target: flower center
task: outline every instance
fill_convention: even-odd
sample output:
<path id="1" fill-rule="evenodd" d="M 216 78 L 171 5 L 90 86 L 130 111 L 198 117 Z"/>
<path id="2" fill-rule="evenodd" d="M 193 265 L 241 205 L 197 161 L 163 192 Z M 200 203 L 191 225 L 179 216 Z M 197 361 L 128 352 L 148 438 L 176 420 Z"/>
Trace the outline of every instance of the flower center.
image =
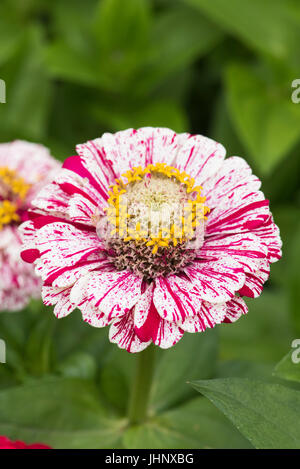
<path id="1" fill-rule="evenodd" d="M 0 167 L 0 230 L 6 225 L 13 223 L 19 222 L 20 218 L 18 212 L 30 188 L 30 185 L 26 183 L 22 177 L 19 177 L 16 171 L 12 170 L 7 167 Z"/>
<path id="2" fill-rule="evenodd" d="M 130 269 L 146 280 L 150 280 L 161 275 L 167 275 L 180 271 L 186 264 L 192 260 L 196 248 L 203 243 L 205 215 L 210 210 L 204 206 L 205 197 L 201 196 L 201 186 L 195 186 L 195 180 L 185 173 L 162 162 L 155 165 L 149 165 L 145 168 L 135 167 L 123 174 L 128 182 L 118 179 L 109 194 L 106 220 L 108 224 L 102 235 L 106 241 L 109 255 L 118 270 Z"/>

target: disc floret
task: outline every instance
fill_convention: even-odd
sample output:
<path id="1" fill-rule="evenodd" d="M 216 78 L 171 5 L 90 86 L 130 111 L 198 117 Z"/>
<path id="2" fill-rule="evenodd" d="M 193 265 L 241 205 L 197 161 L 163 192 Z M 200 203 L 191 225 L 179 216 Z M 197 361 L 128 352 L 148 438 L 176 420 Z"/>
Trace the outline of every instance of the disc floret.
<path id="1" fill-rule="evenodd" d="M 197 227 L 203 227 L 209 209 L 204 205 L 205 199 L 201 194 L 202 186 L 195 186 L 195 180 L 186 173 L 164 163 L 149 164 L 146 168 L 134 167 L 122 175 L 127 181 L 120 178 L 112 185 L 106 210 L 107 218 L 111 227 L 108 231 L 107 243 L 119 268 L 131 268 L 135 271 L 143 267 L 143 273 L 145 270 L 155 276 L 167 271 L 172 272 L 182 267 L 182 263 L 186 263 L 188 256 L 182 253 L 187 249 L 192 256 L 188 245 L 197 235 Z"/>

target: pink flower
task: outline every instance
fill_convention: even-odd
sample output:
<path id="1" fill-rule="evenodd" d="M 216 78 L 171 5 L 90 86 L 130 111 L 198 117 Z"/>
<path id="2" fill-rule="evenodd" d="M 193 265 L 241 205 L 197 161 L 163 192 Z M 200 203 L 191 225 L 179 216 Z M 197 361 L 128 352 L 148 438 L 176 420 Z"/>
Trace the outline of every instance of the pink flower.
<path id="1" fill-rule="evenodd" d="M 32 200 L 45 182 L 45 178 L 50 176 L 49 172 L 59 167 L 58 163 L 51 157 L 47 149 L 40 145 L 19 141 L 15 141 L 11 143 L 0 144 L 0 298 L 1 310 L 13 310 L 22 309 L 32 296 L 38 296 L 40 292 L 40 279 L 35 275 L 33 266 L 24 263 L 20 258 L 21 237 L 18 231 L 18 227 L 21 222 L 27 219 L 27 210 L 31 205 Z"/>
<path id="2" fill-rule="evenodd" d="M 0 449 L 52 449 L 52 448 L 46 445 L 37 443 L 28 445 L 25 443 L 21 441 L 12 441 L 5 436 L 0 436 Z"/>
<path id="3" fill-rule="evenodd" d="M 42 190 L 34 202 L 36 209 L 22 227 L 24 242 L 23 259 L 34 264 L 44 283 L 42 294 L 45 305 L 55 305 L 54 312 L 60 319 L 79 307 L 85 321 L 95 327 L 110 326 L 109 339 L 130 352 L 142 351 L 152 342 L 162 348 L 168 348 L 177 343 L 185 332 L 200 332 L 224 322 L 233 322 L 248 311 L 243 296 L 258 297 L 269 274 L 269 265 L 281 258 L 281 242 L 278 229 L 273 220 L 268 203 L 260 189 L 261 183 L 244 160 L 238 157 L 225 158 L 225 150 L 222 145 L 202 136 L 176 133 L 168 129 L 156 128 L 143 128 L 108 134 L 77 147 L 78 155 L 67 158 L 56 180 Z"/>

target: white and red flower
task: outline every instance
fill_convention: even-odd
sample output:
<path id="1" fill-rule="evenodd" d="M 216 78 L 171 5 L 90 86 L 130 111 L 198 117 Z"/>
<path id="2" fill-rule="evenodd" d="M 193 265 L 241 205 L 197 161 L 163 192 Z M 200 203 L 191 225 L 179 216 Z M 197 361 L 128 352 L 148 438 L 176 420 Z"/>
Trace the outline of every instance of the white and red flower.
<path id="1" fill-rule="evenodd" d="M 269 275 L 269 265 L 281 258 L 281 243 L 279 232 L 260 187 L 261 183 L 244 160 L 238 157 L 225 158 L 225 149 L 221 144 L 200 135 L 178 134 L 169 129 L 157 128 L 143 128 L 104 135 L 100 138 L 77 146 L 78 155 L 68 158 L 54 181 L 43 189 L 33 202 L 35 209 L 29 215 L 30 219 L 22 225 L 24 245 L 22 255 L 23 260 L 35 264 L 36 273 L 43 279 L 43 299 L 46 305 L 55 305 L 54 312 L 60 319 L 79 307 L 85 321 L 95 327 L 110 326 L 109 339 L 130 352 L 142 351 L 152 342 L 162 348 L 168 348 L 177 343 L 185 332 L 200 332 L 224 322 L 233 322 L 248 311 L 243 296 L 258 297 Z M 200 244 L 191 245 L 183 232 L 175 236 L 177 214 L 173 211 L 171 215 L 174 219 L 168 234 L 162 234 L 164 229 L 154 236 L 149 236 L 145 229 L 150 221 L 145 210 L 140 210 L 140 204 L 154 204 L 158 213 L 167 200 L 192 206 L 199 202 L 203 208 L 202 238 Z M 99 224 L 104 220 L 113 225 L 113 230 L 99 230 Z M 194 230 L 199 225 L 194 212 L 189 215 Z M 134 216 L 134 225 L 124 228 L 125 217 L 131 221 Z M 131 211 L 123 209 L 124 199 L 130 207 Z"/>
<path id="2" fill-rule="evenodd" d="M 0 305 L 0 309 L 8 311 L 22 309 L 31 297 L 38 297 L 40 293 L 40 279 L 35 274 L 33 267 L 23 262 L 20 257 L 21 238 L 18 228 L 19 224 L 27 219 L 27 212 L 32 200 L 40 190 L 49 176 L 52 180 L 51 172 L 59 168 L 59 164 L 52 158 L 48 150 L 44 146 L 23 141 L 16 141 L 9 143 L 0 144 Z"/>

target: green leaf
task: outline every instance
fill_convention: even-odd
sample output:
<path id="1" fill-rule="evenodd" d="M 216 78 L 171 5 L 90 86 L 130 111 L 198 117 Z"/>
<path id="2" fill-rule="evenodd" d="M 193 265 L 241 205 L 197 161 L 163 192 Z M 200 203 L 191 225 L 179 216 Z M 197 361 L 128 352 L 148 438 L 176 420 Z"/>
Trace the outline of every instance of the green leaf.
<path id="1" fill-rule="evenodd" d="M 228 106 L 233 123 L 242 141 L 248 149 L 255 164 L 261 173 L 268 174 L 297 142 L 300 138 L 300 106 L 292 103 L 290 95 L 290 81 L 279 84 L 268 77 L 266 70 L 259 70 L 247 65 L 239 64 L 233 64 L 227 68 L 226 79 Z"/>
<path id="2" fill-rule="evenodd" d="M 150 449 L 166 449 L 170 448 L 175 449 L 179 448 L 183 449 L 204 448 L 249 448 L 251 446 L 226 418 L 206 400 L 202 398 L 197 398 L 184 405 L 176 409 L 155 417 L 145 424 L 130 428 L 124 432 L 123 444 L 125 448 Z"/>
<path id="3" fill-rule="evenodd" d="M 43 442 L 55 448 L 105 448 L 118 446 L 123 422 L 109 419 L 95 389 L 89 382 L 73 379 L 52 379 L 42 380 L 35 384 L 13 388 L 0 392 L 0 434 L 4 434 L 13 439 L 18 439 L 28 442 Z"/>
<path id="4" fill-rule="evenodd" d="M 128 0 L 125 2 L 122 0 L 101 0 L 98 4 L 98 8 L 96 12 L 94 24 L 94 30 L 95 36 L 99 42 L 101 48 L 110 54 L 123 52 L 125 53 L 136 49 L 141 51 L 145 45 L 147 38 L 150 22 L 149 0 Z"/>
<path id="5" fill-rule="evenodd" d="M 70 377 L 85 379 L 91 379 L 95 378 L 97 370 L 97 366 L 96 359 L 88 353 L 84 353 L 75 353 L 69 356 L 57 367 L 57 371 L 61 374 L 66 377 Z"/>
<path id="6" fill-rule="evenodd" d="M 187 383 L 188 380 L 194 379 L 200 375 L 206 378 L 212 377 L 215 369 L 218 351 L 218 338 L 215 330 L 208 330 L 204 333 L 198 334 L 185 334 L 179 343 L 167 350 L 162 350 L 156 347 L 156 364 L 150 399 L 150 412 L 153 414 L 177 405 L 186 401 L 194 395 Z M 135 356 L 124 351 L 114 348 L 102 369 L 100 386 L 103 394 L 110 404 L 117 408 L 122 415 L 127 411 L 130 388 L 135 370 Z"/>
<path id="7" fill-rule="evenodd" d="M 0 65 L 2 65 L 12 57 L 15 53 L 20 44 L 22 37 L 25 33 L 20 29 L 16 30 L 16 25 L 12 24 L 8 21 L 3 18 L 0 18 L 0 41 L 1 45 L 0 56 Z"/>
<path id="8" fill-rule="evenodd" d="M 300 340 L 294 339 L 296 340 L 291 343 L 295 345 L 294 349 L 285 356 L 276 366 L 274 371 L 274 375 L 282 379 L 298 382 L 300 382 Z"/>
<path id="9" fill-rule="evenodd" d="M 285 449 L 300 448 L 300 422 L 298 417 L 300 410 L 300 393 L 296 391 L 278 384 L 272 384 L 264 382 L 239 378 L 229 378 L 209 381 L 196 381 L 191 384 L 196 390 L 205 396 L 225 414 L 239 430 L 256 448 L 277 449 Z"/>
<path id="10" fill-rule="evenodd" d="M 33 26 L 28 32 L 26 39 L 24 42 L 22 54 L 16 61 L 5 68 L 2 77 L 6 82 L 6 89 L 7 95 L 6 100 L 6 104 L 0 108 L 0 117 L 2 124 L 1 130 L 11 137 L 11 135 L 18 135 L 19 138 L 25 138 L 35 140 L 39 140 L 43 138 L 46 132 L 47 121 L 50 108 L 50 100 L 52 93 L 52 85 L 48 77 L 42 62 L 43 48 L 43 35 L 41 29 Z"/>
<path id="11" fill-rule="evenodd" d="M 300 39 L 299 19 L 299 4 L 297 5 L 292 1 L 288 0 L 284 1 L 280 0 L 245 0 L 242 2 L 239 0 L 184 0 L 187 4 L 192 5 L 199 9 L 231 35 L 235 36 L 242 41 L 248 46 L 261 53 L 274 56 L 275 58 L 288 61 L 295 67 L 299 66 L 299 55 L 295 44 L 299 43 Z"/>
<path id="12" fill-rule="evenodd" d="M 288 344 L 290 344 L 294 336 L 287 312 L 289 309 L 288 300 L 284 290 L 275 288 L 271 290 L 266 289 L 259 298 L 247 300 L 249 310 L 248 314 L 240 318 L 235 324 L 223 324 L 219 329 L 221 348 L 220 346 L 221 358 L 224 360 L 243 360 L 263 362 L 270 362 L 274 366 L 282 357 L 286 352 Z"/>
<path id="13" fill-rule="evenodd" d="M 130 128 L 138 128 L 146 126 L 161 127 L 168 127 L 173 129 L 178 132 L 186 131 L 188 127 L 187 117 L 183 108 L 173 100 L 162 99 L 150 103 L 146 103 L 137 109 L 132 109 L 129 104 L 124 109 L 119 105 L 114 107 L 113 105 L 107 107 L 101 106 L 93 107 L 93 114 L 98 121 L 104 124 L 109 125 L 112 130 L 120 130 Z"/>
<path id="14" fill-rule="evenodd" d="M 45 53 L 45 62 L 51 75 L 58 78 L 64 79 L 64 80 L 88 86 L 99 87 L 99 86 L 110 87 L 109 83 L 105 78 L 99 74 L 96 65 L 97 62 L 90 57 L 85 55 L 80 51 L 76 50 L 67 44 L 61 41 L 54 41 L 47 49 Z"/>
<path id="15" fill-rule="evenodd" d="M 218 42 L 222 37 L 221 31 L 208 21 L 204 19 L 202 15 L 190 8 L 183 6 L 176 6 L 178 7 L 168 9 L 156 17 L 151 34 L 151 44 L 149 54 L 149 58 L 146 58 L 145 66 L 147 73 L 142 76 L 138 84 L 139 89 L 146 91 L 158 85 L 158 83 L 177 72 L 185 69 L 196 59 L 208 53 Z"/>
<path id="16" fill-rule="evenodd" d="M 102 73 L 106 74 L 120 89 L 125 86 L 144 61 L 144 57 L 147 52 L 149 30 L 151 17 L 148 0 L 128 0 L 125 2 L 122 0 L 101 0 L 96 11 L 93 32 L 99 46 L 99 50 L 101 55 L 101 65 Z"/>
<path id="17" fill-rule="evenodd" d="M 187 381 L 192 380 L 199 376 L 206 378 L 211 377 L 215 370 L 218 352 L 218 337 L 215 330 L 208 330 L 200 334 L 186 334 L 177 345 L 167 350 L 158 350 L 156 359 L 157 363 L 156 371 L 154 377 L 151 399 L 151 404 L 154 409 L 158 410 L 165 409 L 183 402 L 192 396 Z"/>
<path id="18" fill-rule="evenodd" d="M 292 228 L 293 232 L 289 238 L 288 243 L 286 247 L 286 276 L 284 277 L 283 282 L 286 287 L 288 293 L 289 299 L 290 312 L 297 332 L 299 335 L 300 331 L 299 304 L 300 300 L 300 280 L 299 273 L 300 251 L 300 228 L 299 217 L 297 221 Z"/>

